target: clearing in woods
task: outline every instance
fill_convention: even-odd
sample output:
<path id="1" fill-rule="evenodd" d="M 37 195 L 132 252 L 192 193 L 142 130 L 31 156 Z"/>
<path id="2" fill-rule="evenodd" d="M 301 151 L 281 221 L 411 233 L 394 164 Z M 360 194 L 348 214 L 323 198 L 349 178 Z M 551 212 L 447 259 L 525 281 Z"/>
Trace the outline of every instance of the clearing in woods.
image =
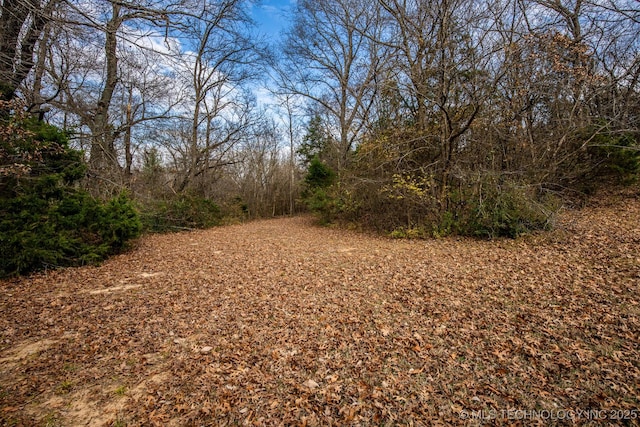
<path id="1" fill-rule="evenodd" d="M 61 270 L 0 282 L 0 419 L 4 425 L 114 425 L 445 425 L 469 423 L 466 417 L 483 417 L 499 424 L 536 420 L 545 424 L 552 418 L 572 417 L 579 423 L 630 425 L 639 422 L 614 417 L 638 418 L 640 405 L 640 197 L 627 193 L 561 216 L 557 231 L 513 240 L 484 241 L 454 238 L 400 241 L 315 226 L 310 218 L 275 219 L 196 232 L 142 237 L 134 249 L 99 266 Z"/>

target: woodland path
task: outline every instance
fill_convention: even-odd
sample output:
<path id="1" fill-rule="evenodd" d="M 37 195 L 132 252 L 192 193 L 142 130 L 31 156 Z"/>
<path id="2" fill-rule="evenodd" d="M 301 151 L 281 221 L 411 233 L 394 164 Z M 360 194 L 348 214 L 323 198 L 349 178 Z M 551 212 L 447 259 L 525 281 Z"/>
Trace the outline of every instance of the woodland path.
<path id="1" fill-rule="evenodd" d="M 617 414 L 640 418 L 640 215 L 640 196 L 628 193 L 562 215 L 556 231 L 512 240 L 483 241 L 470 239 L 396 240 L 317 226 L 310 217 L 274 219 L 193 232 L 142 237 L 135 248 L 98 266 L 54 271 L 0 283 L 0 424 L 53 426 L 220 425 L 442 425 L 470 423 L 464 417 L 481 410 L 498 425 L 512 423 L 511 415 L 574 415 L 579 425 L 588 421 L 579 411 L 608 410 L 598 422 L 632 426 L 639 422 L 610 419 Z"/>

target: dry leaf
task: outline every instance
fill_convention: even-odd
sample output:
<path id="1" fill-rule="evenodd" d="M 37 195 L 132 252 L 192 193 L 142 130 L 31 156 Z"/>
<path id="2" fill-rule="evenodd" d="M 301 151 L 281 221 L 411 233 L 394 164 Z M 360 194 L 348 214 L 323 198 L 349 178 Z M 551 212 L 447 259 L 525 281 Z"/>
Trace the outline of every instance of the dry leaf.
<path id="1" fill-rule="evenodd" d="M 319 385 L 319 384 L 313 380 L 311 379 L 310 379 L 303 383 L 303 385 L 313 390 L 314 389 L 320 386 Z"/>
<path id="2" fill-rule="evenodd" d="M 606 408 L 614 402 L 617 410 L 636 410 L 640 393 L 640 312 L 639 297 L 640 197 L 563 213 L 557 231 L 516 240 L 483 241 L 459 238 L 416 241 L 383 239 L 340 229 L 317 227 L 311 218 L 283 218 L 195 232 L 143 237 L 130 252 L 110 259 L 100 266 L 50 271 L 25 278 L 0 281 L 0 414 L 14 425 L 40 425 L 52 414 L 51 408 L 69 408 L 54 414 L 59 425 L 82 425 L 88 418 L 105 425 L 124 414 L 129 425 L 206 425 L 211 424 L 302 425 L 304 416 L 308 425 L 461 425 L 461 411 L 540 410 Z"/>

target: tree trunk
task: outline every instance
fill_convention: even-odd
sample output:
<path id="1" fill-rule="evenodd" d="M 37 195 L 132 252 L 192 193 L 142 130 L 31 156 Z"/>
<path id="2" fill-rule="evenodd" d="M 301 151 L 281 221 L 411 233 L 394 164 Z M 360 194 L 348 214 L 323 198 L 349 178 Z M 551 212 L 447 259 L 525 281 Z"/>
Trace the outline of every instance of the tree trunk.
<path id="1" fill-rule="evenodd" d="M 109 122 L 108 112 L 118 80 L 117 75 L 118 68 L 117 47 L 117 32 L 122 22 L 120 15 L 121 5 L 117 3 L 112 3 L 112 16 L 106 26 L 105 56 L 106 60 L 106 73 L 105 84 L 98 102 L 91 128 L 93 135 L 90 153 L 90 165 L 93 171 L 101 175 L 112 176 L 119 168 L 115 146 L 115 136 Z"/>
<path id="2" fill-rule="evenodd" d="M 33 66 L 33 54 L 35 46 L 45 26 L 49 20 L 49 13 L 55 4 L 53 0 L 43 8 L 38 0 L 4 0 L 0 7 L 0 93 L 4 99 L 12 99 L 16 89 L 26 77 Z"/>
<path id="3" fill-rule="evenodd" d="M 132 108 L 131 104 L 132 100 L 132 88 L 129 94 L 129 101 L 127 105 L 126 114 L 126 126 L 124 138 L 125 154 L 125 181 L 128 187 L 131 185 L 132 171 L 132 167 L 133 155 L 131 145 L 132 112 Z"/>

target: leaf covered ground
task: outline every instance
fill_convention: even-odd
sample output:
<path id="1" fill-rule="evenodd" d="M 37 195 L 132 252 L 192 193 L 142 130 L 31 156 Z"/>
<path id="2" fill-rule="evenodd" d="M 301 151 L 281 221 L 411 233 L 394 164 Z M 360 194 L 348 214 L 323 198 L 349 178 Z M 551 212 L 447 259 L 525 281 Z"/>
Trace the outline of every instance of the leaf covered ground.
<path id="1" fill-rule="evenodd" d="M 556 231 L 512 240 L 485 241 L 455 238 L 404 241 L 315 226 L 311 218 L 274 219 L 195 232 L 142 237 L 134 249 L 99 266 L 61 270 L 0 282 L 0 420 L 6 425 L 176 426 L 201 425 L 497 425 L 638 425 L 640 401 L 640 196 L 626 194 L 562 214 Z"/>

